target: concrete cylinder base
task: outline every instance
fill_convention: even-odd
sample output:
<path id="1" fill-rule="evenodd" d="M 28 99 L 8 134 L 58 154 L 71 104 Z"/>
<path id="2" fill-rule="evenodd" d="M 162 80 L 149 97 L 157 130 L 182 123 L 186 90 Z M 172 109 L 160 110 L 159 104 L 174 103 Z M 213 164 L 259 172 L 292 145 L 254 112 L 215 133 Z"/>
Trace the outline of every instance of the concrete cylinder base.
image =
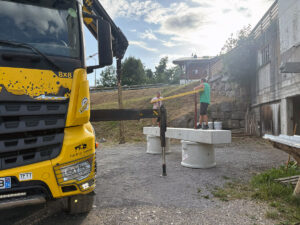
<path id="1" fill-rule="evenodd" d="M 147 135 L 147 153 L 150 154 L 161 154 L 162 152 L 160 137 L 149 135 Z M 166 153 L 170 153 L 170 139 L 166 138 L 166 149 L 165 147 Z"/>
<path id="2" fill-rule="evenodd" d="M 210 144 L 203 144 L 195 142 L 185 141 L 181 141 L 182 145 L 182 160 L 181 165 L 185 167 L 194 168 L 203 168 L 201 169 L 207 168 L 211 168 L 216 166 L 215 157 L 215 153 L 214 146 Z"/>

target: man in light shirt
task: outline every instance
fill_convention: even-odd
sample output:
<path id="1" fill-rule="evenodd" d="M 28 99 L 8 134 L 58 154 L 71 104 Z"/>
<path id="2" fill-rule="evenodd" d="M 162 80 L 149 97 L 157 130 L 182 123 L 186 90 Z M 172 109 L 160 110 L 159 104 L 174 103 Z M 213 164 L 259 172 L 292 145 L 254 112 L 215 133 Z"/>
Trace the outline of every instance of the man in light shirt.
<path id="1" fill-rule="evenodd" d="M 157 110 L 158 111 L 163 104 L 162 101 L 158 101 L 156 100 L 163 99 L 163 97 L 161 97 L 161 93 L 159 92 L 157 92 L 156 95 L 156 97 L 152 98 L 151 102 L 149 103 L 153 104 L 153 110 Z M 152 124 L 155 125 L 157 125 L 157 121 L 158 122 L 156 118 L 153 118 L 152 120 Z"/>

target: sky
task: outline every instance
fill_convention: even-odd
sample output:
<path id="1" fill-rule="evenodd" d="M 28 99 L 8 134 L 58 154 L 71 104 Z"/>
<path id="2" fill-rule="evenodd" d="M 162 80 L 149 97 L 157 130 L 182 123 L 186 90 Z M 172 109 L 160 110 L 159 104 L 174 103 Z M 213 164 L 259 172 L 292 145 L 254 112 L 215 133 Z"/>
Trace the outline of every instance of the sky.
<path id="1" fill-rule="evenodd" d="M 169 0 L 99 0 L 116 24 L 123 32 L 129 41 L 129 45 L 125 57 L 133 56 L 141 59 L 145 67 L 154 70 L 159 61 L 163 57 L 168 56 L 169 60 L 169 66 L 172 66 L 172 61 L 177 58 L 184 57 L 188 57 L 195 53 L 198 56 L 213 56 L 218 55 L 226 40 L 233 32 L 234 36 L 241 29 L 249 24 L 254 27 L 272 4 L 275 0 Z M 92 65 L 96 63 L 96 58 L 87 58 L 97 52 L 97 43 L 87 30 L 85 30 L 86 50 L 87 60 L 88 65 Z M 94 85 L 94 76 L 89 76 L 90 84 Z M 96 74 L 99 79 L 101 70 L 97 70 Z"/>

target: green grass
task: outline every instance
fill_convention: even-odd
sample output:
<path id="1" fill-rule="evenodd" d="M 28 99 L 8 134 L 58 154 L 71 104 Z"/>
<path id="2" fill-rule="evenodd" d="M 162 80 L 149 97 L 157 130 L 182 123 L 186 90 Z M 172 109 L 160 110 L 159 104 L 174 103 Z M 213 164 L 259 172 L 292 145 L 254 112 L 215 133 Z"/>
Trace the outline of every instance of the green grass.
<path id="1" fill-rule="evenodd" d="M 279 211 L 273 210 L 271 211 L 267 211 L 265 215 L 267 219 L 268 218 L 271 219 L 276 220 L 280 218 L 280 216 L 278 212 Z"/>
<path id="2" fill-rule="evenodd" d="M 246 183 L 235 181 L 226 183 L 223 188 L 216 188 L 212 193 L 213 195 L 223 201 L 227 201 L 235 199 L 253 199 L 268 202 L 271 209 L 267 211 L 265 217 L 271 219 L 276 220 L 281 222 L 278 224 L 295 224 L 300 222 L 300 198 L 293 196 L 294 187 L 291 185 L 284 185 L 277 182 L 274 180 L 279 178 L 297 175 L 300 175 L 300 168 L 291 163 L 288 167 L 284 166 L 280 166 L 279 168 L 273 168 L 264 172 L 253 177 L 250 182 Z"/>

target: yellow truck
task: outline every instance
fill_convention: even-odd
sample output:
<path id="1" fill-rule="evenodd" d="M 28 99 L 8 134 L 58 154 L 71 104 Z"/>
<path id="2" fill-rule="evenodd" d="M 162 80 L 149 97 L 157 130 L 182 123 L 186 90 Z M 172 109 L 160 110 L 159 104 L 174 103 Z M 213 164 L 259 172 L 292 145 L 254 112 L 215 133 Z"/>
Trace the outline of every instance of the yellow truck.
<path id="1" fill-rule="evenodd" d="M 89 86 L 87 75 L 97 68 L 112 64 L 114 57 L 121 59 L 124 55 L 128 45 L 128 41 L 121 31 L 114 23 L 101 5 L 98 0 L 46 0 L 0 0 L 0 7 L 0 177 L 0 209 L 22 205 L 39 203 L 52 199 L 64 199 L 66 209 L 72 213 L 79 213 L 89 211 L 92 206 L 92 197 L 95 186 L 96 163 L 95 158 L 95 133 L 89 120 L 90 116 L 90 105 Z M 98 42 L 99 65 L 86 67 L 83 29 L 85 25 Z"/>

